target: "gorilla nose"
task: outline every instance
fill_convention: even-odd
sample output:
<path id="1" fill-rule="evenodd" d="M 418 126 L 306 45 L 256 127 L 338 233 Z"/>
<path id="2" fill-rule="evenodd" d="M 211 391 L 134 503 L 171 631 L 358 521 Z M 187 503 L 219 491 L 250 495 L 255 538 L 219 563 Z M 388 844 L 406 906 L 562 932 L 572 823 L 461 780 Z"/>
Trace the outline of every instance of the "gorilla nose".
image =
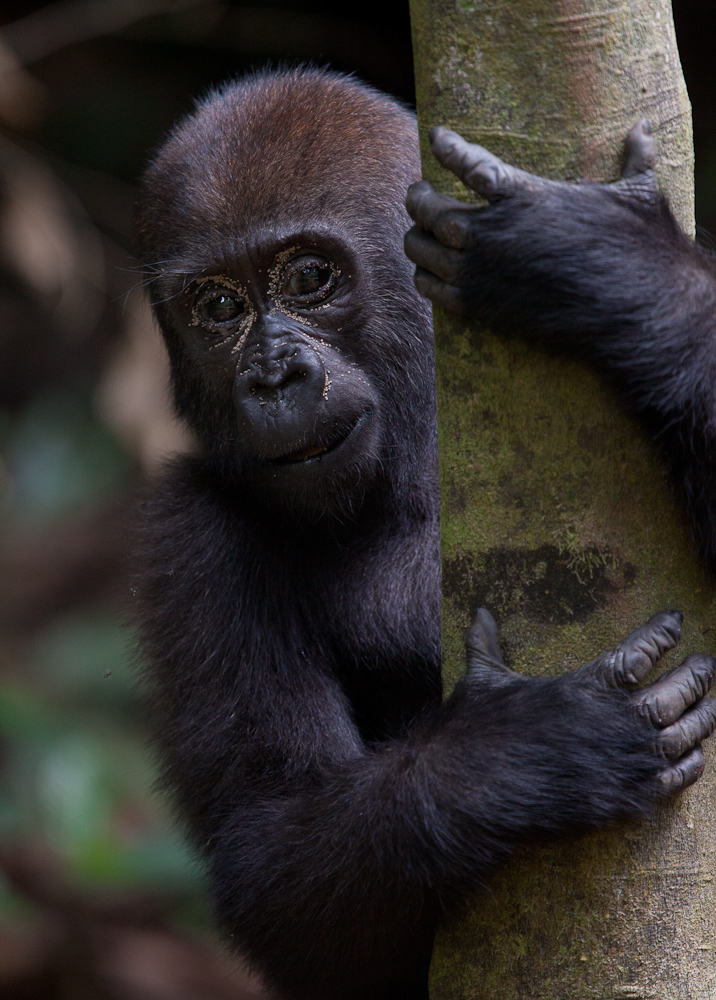
<path id="1" fill-rule="evenodd" d="M 266 369 L 258 371 L 252 381 L 251 390 L 260 393 L 266 391 L 270 393 L 287 387 L 294 382 L 302 381 L 308 376 L 304 365 L 281 364 L 272 369 Z"/>
<path id="2" fill-rule="evenodd" d="M 268 359 L 264 358 L 251 361 L 246 370 L 237 377 L 234 394 L 235 403 L 245 408 L 255 402 L 261 405 L 293 402 L 295 397 L 305 398 L 308 402 L 312 397 L 318 398 L 324 390 L 325 378 L 325 370 L 320 358 L 310 349 L 298 349 L 293 354 L 279 358 Z"/>

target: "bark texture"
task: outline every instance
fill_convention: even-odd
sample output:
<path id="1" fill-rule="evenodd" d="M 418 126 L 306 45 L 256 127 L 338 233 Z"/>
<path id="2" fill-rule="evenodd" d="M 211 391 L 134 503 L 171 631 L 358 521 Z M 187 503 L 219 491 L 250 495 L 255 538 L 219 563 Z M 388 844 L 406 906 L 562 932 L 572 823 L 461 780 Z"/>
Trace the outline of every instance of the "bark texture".
<path id="1" fill-rule="evenodd" d="M 593 373 L 518 342 L 502 343 L 486 331 L 435 310 L 442 502 L 443 600 L 443 662 L 448 690 L 463 666 L 463 633 L 475 605 L 487 606 L 497 618 L 508 663 L 524 673 L 558 673 L 582 663 L 613 644 L 659 609 L 678 606 L 685 614 L 684 640 L 667 667 L 694 650 L 716 651 L 716 607 L 713 582 L 694 555 L 688 527 L 652 445 Z M 419 116 L 425 175 L 440 190 L 467 198 L 466 190 L 435 163 L 428 150 L 427 131 L 433 124 L 445 124 L 519 166 L 550 177 L 616 180 L 624 136 L 637 119 L 648 116 L 661 148 L 659 179 L 686 231 L 693 231 L 692 145 L 689 103 L 681 73 L 669 0 L 411 0 Z M 713 751 L 707 749 L 708 775 L 676 802 L 663 807 L 653 821 L 523 853 L 504 871 L 466 917 L 441 932 L 430 977 L 433 1000 L 627 1000 L 712 1000 L 716 995 L 716 773 Z"/>

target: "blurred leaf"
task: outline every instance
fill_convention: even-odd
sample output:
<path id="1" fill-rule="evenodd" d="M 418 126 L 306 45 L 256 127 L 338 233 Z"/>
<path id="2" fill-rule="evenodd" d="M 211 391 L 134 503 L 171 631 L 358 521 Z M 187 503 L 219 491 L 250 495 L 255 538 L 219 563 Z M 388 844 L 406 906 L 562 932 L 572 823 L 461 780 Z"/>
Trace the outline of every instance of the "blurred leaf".
<path id="1" fill-rule="evenodd" d="M 120 624 L 111 616 L 96 611 L 73 613 L 51 621 L 39 634 L 30 652 L 33 673 L 64 700 L 87 701 L 111 710 L 126 709 L 133 701 L 133 684 L 131 674 L 133 635 L 128 628 Z"/>
<path id="2" fill-rule="evenodd" d="M 84 879 L 106 884 L 162 889 L 184 894 L 197 892 L 201 885 L 201 872 L 183 837 L 178 832 L 168 832 L 162 836 L 147 837 L 134 846 L 121 845 L 114 840 L 95 838 L 87 844 L 83 852 L 74 854 L 72 867 L 76 874 Z"/>
<path id="3" fill-rule="evenodd" d="M 16 925 L 21 922 L 32 921 L 34 914 L 32 906 L 13 889 L 2 871 L 0 871 L 0 920 Z"/>
<path id="4" fill-rule="evenodd" d="M 38 799 L 44 831 L 51 846 L 68 855 L 79 855 L 108 826 L 112 803 L 110 777 L 105 771 L 102 750 L 96 740 L 81 732 L 74 732 L 60 739 L 40 762 L 37 785 Z"/>
<path id="5" fill-rule="evenodd" d="M 66 865 L 67 874 L 82 882 L 126 886 L 155 886 L 185 895 L 198 891 L 199 872 L 183 839 L 152 792 L 154 775 L 147 759 L 143 739 L 117 727 L 58 707 L 18 686 L 6 684 L 0 688 L 0 736 L 5 739 L 4 781 L 0 793 L 0 830 L 9 842 L 44 844 Z"/>
<path id="6" fill-rule="evenodd" d="M 37 397 L 12 425 L 7 436 L 6 457 L 9 480 L 6 502 L 11 516 L 17 521 L 28 523 L 49 521 L 73 509 L 96 500 L 121 482 L 127 473 L 127 461 L 117 442 L 102 424 L 94 418 L 86 401 L 76 392 L 59 389 Z"/>

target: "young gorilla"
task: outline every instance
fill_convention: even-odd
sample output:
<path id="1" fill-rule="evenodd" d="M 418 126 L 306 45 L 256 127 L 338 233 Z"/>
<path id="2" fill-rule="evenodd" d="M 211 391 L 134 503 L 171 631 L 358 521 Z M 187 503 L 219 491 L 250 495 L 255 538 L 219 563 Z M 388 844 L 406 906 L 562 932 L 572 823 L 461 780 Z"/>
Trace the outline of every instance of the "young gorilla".
<path id="1" fill-rule="evenodd" d="M 417 295 L 403 250 L 405 190 L 420 174 L 414 117 L 394 101 L 346 77 L 314 70 L 257 74 L 215 93 L 177 127 L 145 175 L 138 228 L 153 301 L 169 350 L 176 406 L 199 440 L 199 455 L 175 461 L 146 509 L 139 605 L 165 779 L 208 866 L 217 913 L 235 948 L 260 972 L 275 997 L 297 1000 L 418 1000 L 424 998 L 434 925 L 442 913 L 465 899 L 515 846 L 537 836 L 592 827 L 645 812 L 655 799 L 696 781 L 704 766 L 699 744 L 714 729 L 713 659 L 697 655 L 649 687 L 636 687 L 681 634 L 678 612 L 662 612 L 609 653 L 558 679 L 525 679 L 502 666 L 493 620 L 480 611 L 468 636 L 467 672 L 448 699 L 440 704 L 438 503 L 432 333 L 428 304 Z M 692 502 L 705 517 L 712 429 L 708 308 L 716 295 L 712 265 L 680 235 L 663 206 L 643 200 L 637 140 L 628 170 L 638 178 L 611 188 L 556 185 L 529 178 L 443 131 L 435 137 L 441 159 L 494 200 L 487 209 L 463 208 L 418 185 L 409 198 L 419 228 L 408 237 L 409 252 L 419 263 L 418 286 L 440 300 L 464 304 L 499 327 L 528 322 L 552 341 L 577 336 L 634 401 L 667 428 Z M 706 521 L 704 544 L 713 551 L 713 519 Z"/>

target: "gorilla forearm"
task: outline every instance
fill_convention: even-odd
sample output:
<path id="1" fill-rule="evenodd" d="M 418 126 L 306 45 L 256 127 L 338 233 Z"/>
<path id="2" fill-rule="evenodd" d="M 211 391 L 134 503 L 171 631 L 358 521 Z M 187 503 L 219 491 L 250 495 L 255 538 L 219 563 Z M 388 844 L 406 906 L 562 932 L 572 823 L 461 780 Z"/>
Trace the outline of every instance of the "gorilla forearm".
<path id="1" fill-rule="evenodd" d="M 312 777 L 306 787 L 252 800 L 250 793 L 218 832 L 211 860 L 218 911 L 231 939 L 259 968 L 270 969 L 273 981 L 291 998 L 366 1000 L 378 997 L 403 998 L 401 987 L 421 965 L 436 919 L 486 882 L 498 862 L 517 844 L 533 840 L 536 834 L 576 830 L 644 812 L 652 800 L 656 761 L 647 748 L 646 732 L 635 733 L 626 700 L 611 699 L 608 712 L 557 681 L 527 683 L 521 699 L 507 688 L 468 711 L 454 703 L 408 737 Z M 314 938 L 318 926 L 330 935 L 330 946 L 320 946 Z M 563 729 L 564 712 L 571 708 L 575 724 L 570 732 Z"/>
<path id="2" fill-rule="evenodd" d="M 412 1000 L 423 995 L 413 977 L 423 977 L 435 920 L 481 885 L 515 845 L 533 840 L 537 834 L 581 829 L 644 813 L 654 799 L 654 780 L 661 766 L 651 749 L 654 733 L 636 725 L 625 695 L 594 697 L 563 680 L 514 682 L 473 702 L 465 689 L 407 736 L 348 761 L 324 763 L 297 778 L 287 760 L 285 781 L 276 770 L 265 784 L 248 781 L 216 796 L 222 804 L 206 848 L 217 914 L 231 941 L 285 997 L 315 1000 Z M 251 748 L 236 744 L 232 749 L 237 758 Z"/>
<path id="3" fill-rule="evenodd" d="M 522 332 L 562 351 L 580 354 L 599 366 L 617 381 L 621 390 L 639 409 L 655 407 L 667 412 L 700 406 L 708 411 L 716 396 L 713 377 L 716 370 L 716 262 L 682 235 L 667 206 L 633 206 L 603 188 L 559 186 L 537 206 L 518 197 L 491 207 L 496 217 L 482 220 L 479 246 L 467 253 L 462 280 L 467 308 L 498 330 Z M 559 239 L 551 229 L 559 224 Z"/>
<path id="4" fill-rule="evenodd" d="M 716 560 L 716 265 L 712 257 L 683 236 L 665 204 L 635 208 L 596 188 L 593 193 L 600 203 L 598 211 L 578 188 L 572 205 L 562 190 L 554 196 L 567 204 L 540 206 L 551 218 L 563 220 L 558 244 L 544 216 L 535 213 L 529 230 L 496 220 L 494 237 L 476 249 L 464 275 L 468 307 L 496 330 L 524 332 L 565 352 L 585 358 L 606 376 L 632 411 L 641 416 L 672 470 L 690 514 L 696 543 L 709 559 Z M 521 272 L 520 281 L 494 264 L 512 258 Z M 505 215 L 520 212 L 520 206 L 503 203 Z"/>
<path id="5" fill-rule="evenodd" d="M 447 701 L 416 719 L 403 736 L 368 744 L 359 735 L 346 698 L 326 662 L 323 635 L 302 633 L 276 579 L 280 557 L 257 546 L 260 528 L 237 518 L 213 490 L 201 463 L 182 462 L 145 512 L 144 571 L 137 582 L 145 648 L 152 656 L 152 685 L 157 713 L 157 742 L 165 777 L 196 844 L 208 862 L 216 911 L 231 941 L 285 997 L 335 1000 L 413 1000 L 420 997 L 434 924 L 445 910 L 465 900 L 515 846 L 540 835 L 587 828 L 643 813 L 661 793 L 664 777 L 680 782 L 678 767 L 692 768 L 682 783 L 694 780 L 703 764 L 697 759 L 684 763 L 684 746 L 668 758 L 656 749 L 657 732 L 621 685 L 628 678 L 633 684 L 678 638 L 678 618 L 666 615 L 589 668 L 552 680 L 522 678 L 500 666 L 495 636 L 478 622 L 470 632 L 468 671 Z M 707 659 L 686 671 L 695 699 L 705 692 L 714 667 Z M 383 584 L 391 573 L 392 554 L 385 553 L 386 564 L 372 569 Z M 621 662 L 638 664 L 613 682 L 612 673 Z"/>

